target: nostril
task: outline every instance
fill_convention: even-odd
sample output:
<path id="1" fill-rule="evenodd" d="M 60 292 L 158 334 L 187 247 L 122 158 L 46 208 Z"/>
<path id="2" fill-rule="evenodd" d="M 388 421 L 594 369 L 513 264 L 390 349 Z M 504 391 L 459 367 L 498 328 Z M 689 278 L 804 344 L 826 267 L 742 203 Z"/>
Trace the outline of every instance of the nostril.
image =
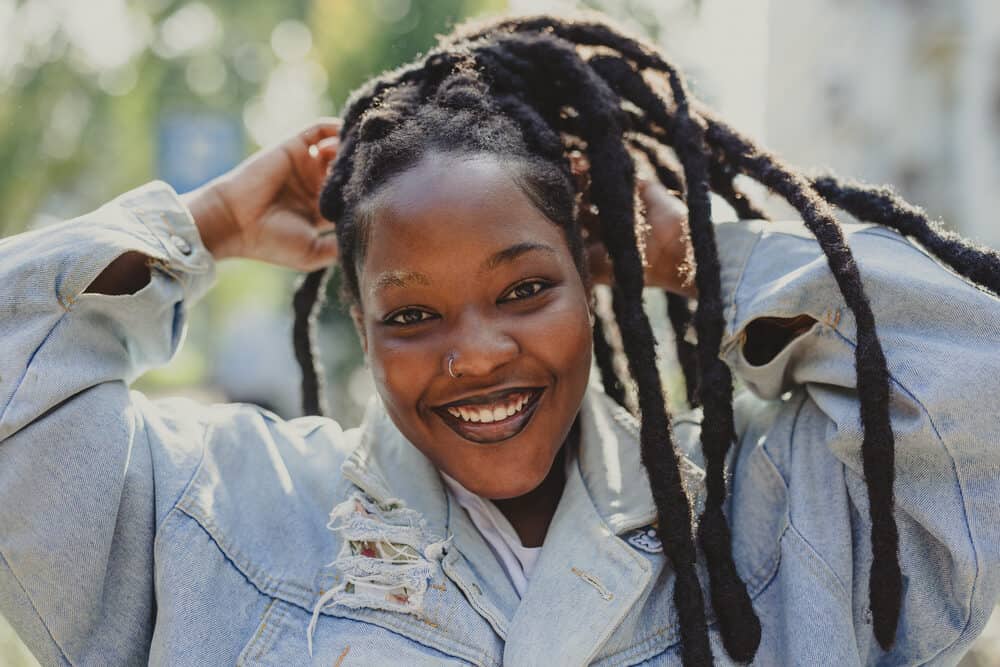
<path id="1" fill-rule="evenodd" d="M 463 376 L 473 376 L 482 377 L 493 373 L 500 367 L 516 359 L 522 350 L 513 336 L 500 332 L 485 333 L 481 328 L 469 334 L 456 336 L 452 351 L 444 357 L 443 364 L 447 373 L 456 378 Z M 449 362 L 450 356 L 455 360 Z"/>

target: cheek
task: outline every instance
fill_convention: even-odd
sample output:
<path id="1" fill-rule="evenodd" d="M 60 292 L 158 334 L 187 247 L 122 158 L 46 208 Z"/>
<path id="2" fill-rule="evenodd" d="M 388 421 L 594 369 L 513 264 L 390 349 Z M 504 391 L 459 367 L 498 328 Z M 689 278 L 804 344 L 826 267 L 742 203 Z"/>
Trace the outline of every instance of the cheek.
<path id="1" fill-rule="evenodd" d="M 383 401 L 397 413 L 408 411 L 416 402 L 423 390 L 438 371 L 440 358 L 434 351 L 435 346 L 406 340 L 380 340 L 377 336 L 369 338 L 369 359 L 375 384 Z"/>
<path id="2" fill-rule="evenodd" d="M 592 337 L 589 310 L 586 305 L 580 306 L 583 300 L 568 299 L 562 304 L 556 304 L 542 315 L 527 319 L 519 329 L 519 338 L 522 342 L 522 349 L 545 362 L 548 366 L 572 380 L 586 382 L 590 369 L 592 349 Z"/>

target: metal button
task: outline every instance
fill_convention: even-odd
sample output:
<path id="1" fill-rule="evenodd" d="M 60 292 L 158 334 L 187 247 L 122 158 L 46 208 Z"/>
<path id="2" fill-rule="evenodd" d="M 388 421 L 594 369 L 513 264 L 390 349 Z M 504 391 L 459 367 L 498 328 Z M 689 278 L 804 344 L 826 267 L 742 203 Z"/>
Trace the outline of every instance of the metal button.
<path id="1" fill-rule="evenodd" d="M 190 244 L 183 238 L 176 235 L 170 237 L 171 241 L 178 250 L 184 255 L 188 255 L 192 252 L 192 248 Z"/>

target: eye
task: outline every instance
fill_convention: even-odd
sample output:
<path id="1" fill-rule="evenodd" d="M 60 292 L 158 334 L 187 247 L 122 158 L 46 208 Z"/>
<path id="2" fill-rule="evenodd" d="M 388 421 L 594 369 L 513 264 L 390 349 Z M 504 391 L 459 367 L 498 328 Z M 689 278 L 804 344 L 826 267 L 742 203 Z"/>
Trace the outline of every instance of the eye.
<path id="1" fill-rule="evenodd" d="M 386 317 L 383 321 L 386 324 L 397 326 L 404 326 L 416 324 L 432 319 L 434 315 L 427 311 L 414 308 L 410 308 L 398 311 Z"/>
<path id="2" fill-rule="evenodd" d="M 501 302 L 522 300 L 535 296 L 552 286 L 550 282 L 535 279 L 521 282 L 511 288 L 500 300 Z"/>

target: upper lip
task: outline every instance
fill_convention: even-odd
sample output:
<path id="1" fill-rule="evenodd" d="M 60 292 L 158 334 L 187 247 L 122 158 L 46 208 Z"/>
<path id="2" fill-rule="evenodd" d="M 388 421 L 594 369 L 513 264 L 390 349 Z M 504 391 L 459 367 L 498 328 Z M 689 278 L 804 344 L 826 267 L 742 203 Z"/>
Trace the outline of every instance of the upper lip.
<path id="1" fill-rule="evenodd" d="M 487 405 L 496 402 L 506 395 L 517 392 L 532 393 L 540 391 L 542 387 L 513 386 L 515 387 L 502 388 L 488 393 L 471 395 L 467 396 L 445 404 L 438 405 L 436 409 L 442 409 L 464 405 Z"/>

